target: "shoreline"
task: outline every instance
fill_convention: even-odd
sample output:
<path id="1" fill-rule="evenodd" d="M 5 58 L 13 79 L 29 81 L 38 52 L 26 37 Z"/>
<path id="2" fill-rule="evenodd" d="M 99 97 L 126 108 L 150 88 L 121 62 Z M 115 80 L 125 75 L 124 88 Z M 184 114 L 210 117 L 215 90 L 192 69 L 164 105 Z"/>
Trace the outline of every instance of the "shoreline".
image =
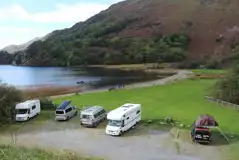
<path id="1" fill-rule="evenodd" d="M 125 89 L 129 89 L 138 88 L 148 87 L 158 85 L 163 85 L 174 82 L 175 81 L 189 78 L 191 77 L 190 75 L 194 74 L 193 72 L 186 70 L 177 70 L 177 72 L 173 75 L 162 79 L 158 79 L 144 82 L 137 82 L 126 86 Z M 104 92 L 108 91 L 109 88 L 108 87 L 106 88 L 97 89 L 82 91 L 83 92 L 78 92 L 77 94 L 81 95 L 84 94 L 95 93 L 100 92 Z M 73 96 L 71 95 L 76 95 L 76 93 L 72 93 L 68 93 L 68 94 L 57 95 L 49 96 L 48 98 L 54 99 L 55 98 L 64 97 Z"/>

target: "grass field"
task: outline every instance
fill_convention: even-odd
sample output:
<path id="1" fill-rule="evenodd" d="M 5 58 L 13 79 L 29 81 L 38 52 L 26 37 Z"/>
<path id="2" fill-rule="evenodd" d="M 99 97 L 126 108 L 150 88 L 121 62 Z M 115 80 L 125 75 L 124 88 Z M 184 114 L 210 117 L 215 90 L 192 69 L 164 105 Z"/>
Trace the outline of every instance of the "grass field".
<path id="1" fill-rule="evenodd" d="M 110 110 L 115 108 L 125 103 L 138 103 L 142 104 L 142 116 L 143 120 L 147 120 L 160 119 L 170 116 L 174 119 L 179 121 L 185 124 L 192 124 L 195 119 L 201 114 L 210 114 L 214 116 L 218 121 L 221 128 L 225 132 L 235 133 L 239 133 L 239 125 L 232 125 L 239 120 L 239 113 L 235 110 L 219 106 L 215 104 L 209 102 L 204 99 L 204 96 L 208 94 L 210 87 L 216 82 L 213 80 L 185 80 L 175 83 L 162 86 L 156 86 L 144 88 L 140 88 L 128 90 L 120 90 L 111 92 L 95 93 L 88 94 L 82 95 L 76 95 L 69 97 L 63 97 L 55 99 L 55 103 L 60 104 L 64 99 L 72 100 L 73 105 L 80 107 L 90 105 L 101 105 L 105 107 L 105 109 Z"/>
<path id="2" fill-rule="evenodd" d="M 66 152 L 51 152 L 43 150 L 37 149 L 31 149 L 21 148 L 9 146 L 0 146 L 0 159 L 3 160 L 95 160 L 97 159 L 87 158 L 83 158 L 79 157 L 72 153 Z"/>
<path id="3" fill-rule="evenodd" d="M 194 69 L 191 71 L 197 74 L 224 74 L 228 71 L 227 70 L 213 69 Z"/>

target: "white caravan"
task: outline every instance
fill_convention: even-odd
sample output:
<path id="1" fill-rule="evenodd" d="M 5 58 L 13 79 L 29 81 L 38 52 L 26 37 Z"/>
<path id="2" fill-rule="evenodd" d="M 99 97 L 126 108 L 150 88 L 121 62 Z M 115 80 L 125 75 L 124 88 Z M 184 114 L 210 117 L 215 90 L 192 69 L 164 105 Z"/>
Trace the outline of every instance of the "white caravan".
<path id="1" fill-rule="evenodd" d="M 106 134 L 113 135 L 120 135 L 124 132 L 128 130 L 137 124 L 141 119 L 141 104 L 135 104 L 127 103 L 111 111 L 107 114 L 107 118 L 108 122 L 106 129 Z"/>
<path id="2" fill-rule="evenodd" d="M 40 100 L 30 100 L 20 103 L 18 103 L 15 108 L 16 112 L 16 121 L 26 121 L 35 116 L 39 114 L 40 114 L 40 109 L 41 111 L 40 104 Z"/>

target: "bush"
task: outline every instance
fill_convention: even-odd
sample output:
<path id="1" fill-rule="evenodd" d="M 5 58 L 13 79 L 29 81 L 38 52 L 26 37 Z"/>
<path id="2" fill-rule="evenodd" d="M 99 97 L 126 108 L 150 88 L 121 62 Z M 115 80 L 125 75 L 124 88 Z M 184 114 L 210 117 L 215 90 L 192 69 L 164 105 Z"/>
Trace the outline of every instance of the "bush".
<path id="1" fill-rule="evenodd" d="M 13 119 L 14 115 L 15 107 L 16 103 L 20 102 L 24 99 L 23 98 L 22 92 L 11 86 L 5 85 L 0 85 L 0 124 L 4 124 L 9 122 Z"/>
<path id="2" fill-rule="evenodd" d="M 46 98 L 41 98 L 40 101 L 41 106 L 41 110 L 55 110 L 56 109 L 56 105 L 55 104 L 54 105 L 52 101 Z"/>
<path id="3" fill-rule="evenodd" d="M 225 77 L 221 79 L 215 84 L 214 91 L 214 96 L 215 98 L 223 100 L 229 102 L 237 104 L 239 104 L 239 68 L 239 64 L 234 64 L 231 70 L 227 73 Z"/>

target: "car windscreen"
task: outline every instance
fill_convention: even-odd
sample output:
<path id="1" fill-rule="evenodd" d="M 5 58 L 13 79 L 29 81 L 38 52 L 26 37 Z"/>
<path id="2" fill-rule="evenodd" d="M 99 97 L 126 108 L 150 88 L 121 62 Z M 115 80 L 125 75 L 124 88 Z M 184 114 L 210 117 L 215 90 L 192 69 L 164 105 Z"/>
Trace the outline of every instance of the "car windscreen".
<path id="1" fill-rule="evenodd" d="M 27 114 L 28 113 L 28 109 L 17 109 L 16 112 L 18 114 Z"/>
<path id="2" fill-rule="evenodd" d="M 56 114 L 64 114 L 64 111 L 56 111 Z"/>
<path id="3" fill-rule="evenodd" d="M 120 127 L 121 126 L 123 122 L 118 120 L 108 120 L 108 124 L 109 126 Z"/>

